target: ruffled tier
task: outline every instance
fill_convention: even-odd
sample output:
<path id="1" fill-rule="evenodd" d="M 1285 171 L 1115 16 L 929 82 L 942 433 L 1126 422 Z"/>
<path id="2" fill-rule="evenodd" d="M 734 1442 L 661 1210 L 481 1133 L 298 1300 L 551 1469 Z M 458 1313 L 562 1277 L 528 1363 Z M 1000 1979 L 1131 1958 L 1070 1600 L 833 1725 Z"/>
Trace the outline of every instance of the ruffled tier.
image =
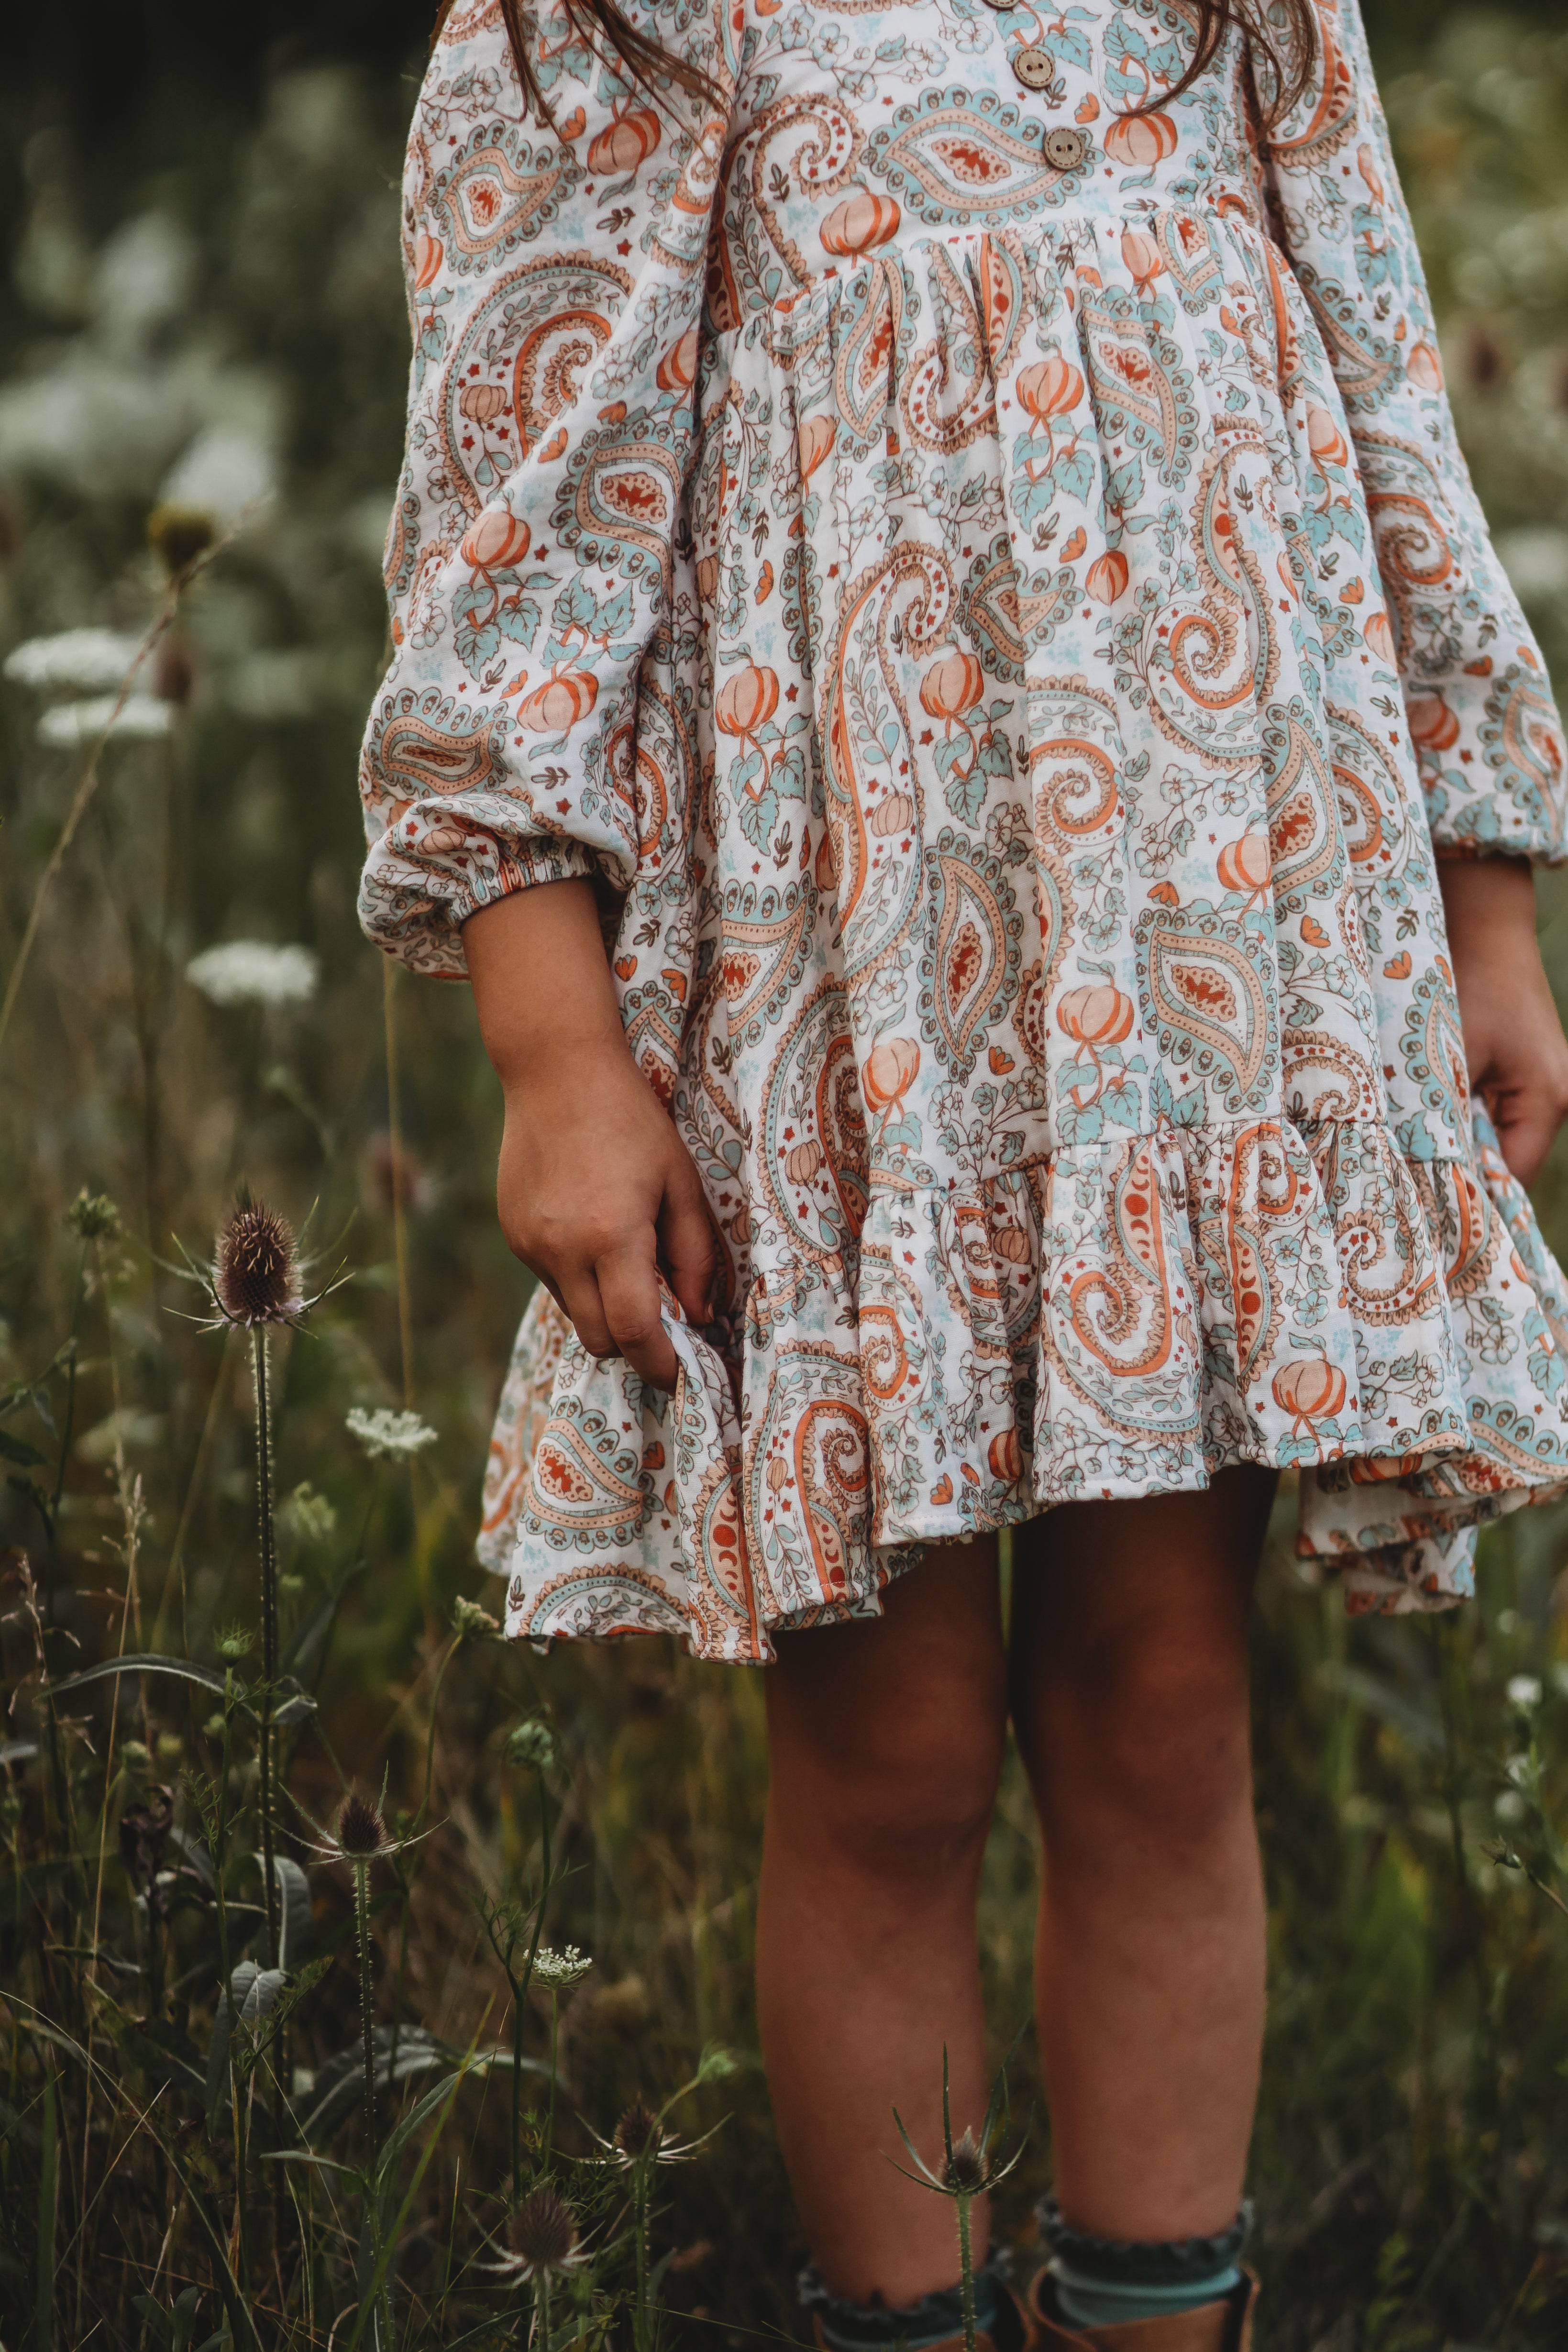
<path id="1" fill-rule="evenodd" d="M 1447 1606 L 1469 1593 L 1476 1530 L 1488 1517 L 1568 1486 L 1568 1295 L 1480 1111 L 1474 1161 L 1406 1160 L 1383 1123 L 1257 1121 L 1194 1133 L 1176 1127 L 1068 1149 L 963 1189 L 873 1192 L 858 1249 L 826 1262 L 755 1263 L 743 1316 L 731 1332 L 701 1334 L 668 1311 L 681 1376 L 673 1397 L 647 1388 L 621 1363 L 589 1359 L 542 1292 L 526 1318 L 497 1430 L 480 1557 L 509 1578 L 508 1632 L 535 1640 L 668 1631 L 706 1659 L 765 1661 L 780 1629 L 878 1612 L 881 1588 L 931 1543 L 1015 1524 L 1058 1503 L 1203 1489 L 1219 1470 L 1244 1461 L 1301 1470 L 1300 1553 L 1342 1577 L 1352 1608 L 1403 1611 Z"/>

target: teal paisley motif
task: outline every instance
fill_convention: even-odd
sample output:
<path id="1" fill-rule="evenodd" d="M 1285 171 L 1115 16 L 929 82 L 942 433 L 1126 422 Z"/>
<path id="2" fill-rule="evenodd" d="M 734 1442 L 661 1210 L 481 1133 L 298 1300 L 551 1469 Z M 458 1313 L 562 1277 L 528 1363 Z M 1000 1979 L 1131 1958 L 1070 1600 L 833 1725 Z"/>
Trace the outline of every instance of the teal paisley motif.
<path id="1" fill-rule="evenodd" d="M 921 220 L 934 226 L 1001 226 L 1068 203 L 1092 173 L 1097 159 L 1093 143 L 1085 138 L 1081 161 L 1071 171 L 1059 170 L 1046 160 L 1043 145 L 1047 123 L 992 92 L 958 88 L 926 90 L 918 100 L 897 108 L 867 146 L 866 170 L 878 178 Z"/>
<path id="2" fill-rule="evenodd" d="M 957 1077 L 967 1076 L 986 1040 L 987 1025 L 1005 1014 L 1016 992 L 1022 919 L 999 860 L 976 853 L 963 835 L 945 826 L 928 853 L 929 936 L 920 963 L 921 1033 L 940 1047 L 945 1066 Z"/>
<path id="3" fill-rule="evenodd" d="M 1147 453 L 1162 483 L 1173 488 L 1188 478 L 1198 445 L 1198 416 L 1192 372 L 1183 365 L 1181 350 L 1161 325 L 1151 306 L 1115 289 L 1084 298 L 1080 305 L 1079 329 L 1098 422 L 1108 439 L 1122 436 L 1132 448 Z"/>
<path id="4" fill-rule="evenodd" d="M 1272 927 L 1259 915 L 1236 919 L 1199 901 L 1183 908 L 1149 908 L 1139 919 L 1136 931 L 1140 974 L 1149 1026 L 1159 1035 L 1161 1052 L 1212 1083 L 1231 1115 L 1265 1107 L 1278 1082 L 1279 1043 L 1275 996 L 1264 966 Z"/>

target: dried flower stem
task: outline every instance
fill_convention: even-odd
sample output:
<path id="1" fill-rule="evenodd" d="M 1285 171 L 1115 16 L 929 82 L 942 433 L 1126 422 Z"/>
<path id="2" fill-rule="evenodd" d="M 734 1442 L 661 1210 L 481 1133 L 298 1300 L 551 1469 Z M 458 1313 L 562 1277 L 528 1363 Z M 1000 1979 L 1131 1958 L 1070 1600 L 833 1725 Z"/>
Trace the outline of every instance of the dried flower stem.
<path id="1" fill-rule="evenodd" d="M 955 2197 L 960 2254 L 964 2352 L 976 2352 L 975 2305 L 970 2207 L 972 2200 L 967 2193 L 960 2193 Z"/>
<path id="2" fill-rule="evenodd" d="M 275 1969 L 279 1964 L 279 1923 L 274 1845 L 273 1797 L 273 1696 L 278 1667 L 278 1633 L 275 1534 L 272 1506 L 271 1439 L 266 1327 L 258 1325 L 252 1331 L 253 1368 L 257 1426 L 258 1519 L 264 1682 L 260 1696 L 259 1750 L 259 1803 L 268 1965 Z"/>
<path id="3" fill-rule="evenodd" d="M 390 2287 L 382 2278 L 382 2247 L 374 2033 L 374 1997 L 372 1960 L 369 1883 L 371 1856 L 366 1853 L 350 1855 L 354 1886 L 354 1904 L 359 1974 L 366 2147 L 364 2175 L 373 2280 L 382 2281 L 375 2291 L 375 2334 L 384 2347 L 392 2344 L 389 2318 Z"/>
<path id="4" fill-rule="evenodd" d="M 279 1900 L 275 1850 L 273 1780 L 275 1767 L 273 1710 L 278 1665 L 277 1558 L 272 1492 L 271 1430 L 267 1327 L 258 1323 L 252 1330 L 253 1372 L 257 1422 L 258 1509 L 264 1680 L 260 1696 L 258 1738 L 259 1766 L 258 1794 L 268 1967 L 275 1969 L 280 1965 Z M 273 2127 L 275 2145 L 286 2144 L 285 2082 L 287 2063 L 286 2026 L 280 2029 L 273 2053 Z M 281 2165 L 273 2168 L 274 2252 L 280 2261 L 287 2219 L 287 2185 Z"/>

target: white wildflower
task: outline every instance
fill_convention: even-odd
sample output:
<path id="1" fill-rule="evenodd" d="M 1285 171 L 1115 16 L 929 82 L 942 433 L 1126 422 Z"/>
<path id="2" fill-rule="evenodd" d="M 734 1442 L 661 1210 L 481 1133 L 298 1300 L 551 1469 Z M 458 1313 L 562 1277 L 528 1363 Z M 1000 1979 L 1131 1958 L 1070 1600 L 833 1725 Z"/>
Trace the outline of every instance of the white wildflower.
<path id="1" fill-rule="evenodd" d="M 255 940 L 237 940 L 220 943 L 198 954 L 186 967 L 186 979 L 216 1005 L 252 1003 L 279 1007 L 307 1002 L 315 992 L 319 976 L 319 961 L 311 950 L 298 945 L 279 945 Z"/>
<path id="2" fill-rule="evenodd" d="M 12 650 L 4 664 L 4 677 L 19 684 L 46 692 L 99 693 L 120 685 L 135 657 L 141 642 L 136 636 L 102 627 L 84 626 L 26 641 Z"/>
<path id="3" fill-rule="evenodd" d="M 1542 1696 L 1542 1685 L 1535 1676 L 1517 1675 L 1510 1678 L 1506 1685 L 1506 1694 L 1509 1701 L 1514 1707 L 1528 1713 L 1539 1706 Z"/>
<path id="4" fill-rule="evenodd" d="M 535 1954 L 533 1970 L 536 1977 L 545 1986 L 556 1990 L 566 1990 L 581 1981 L 593 1968 L 593 1959 L 574 1945 L 568 1944 L 559 1951 L 542 1946 Z"/>
<path id="5" fill-rule="evenodd" d="M 39 741 L 53 749 L 74 749 L 107 732 L 114 736 L 138 740 L 153 740 L 168 735 L 174 723 L 174 705 L 147 695 L 131 694 L 116 715 L 114 697 L 109 695 L 54 705 L 41 715 L 37 731 Z"/>
<path id="6" fill-rule="evenodd" d="M 346 1418 L 346 1428 L 373 1457 L 411 1456 L 436 1441 L 437 1433 L 413 1412 L 396 1412 L 384 1407 L 371 1411 L 362 1408 L 352 1408 Z"/>

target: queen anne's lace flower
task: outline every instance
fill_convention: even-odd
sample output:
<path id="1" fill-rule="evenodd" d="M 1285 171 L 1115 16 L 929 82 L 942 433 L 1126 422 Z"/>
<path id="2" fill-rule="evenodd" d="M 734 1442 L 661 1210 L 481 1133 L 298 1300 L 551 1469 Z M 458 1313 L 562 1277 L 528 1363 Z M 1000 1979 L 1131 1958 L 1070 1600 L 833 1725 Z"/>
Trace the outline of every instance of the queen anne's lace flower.
<path id="1" fill-rule="evenodd" d="M 252 1003 L 276 1008 L 305 1003 L 314 994 L 319 980 L 319 962 L 313 952 L 304 947 L 241 940 L 218 944 L 198 954 L 186 967 L 186 979 L 213 1003 L 221 1005 Z"/>
<path id="2" fill-rule="evenodd" d="M 346 1417 L 345 1426 L 369 1454 L 376 1458 L 414 1455 L 436 1441 L 438 1433 L 414 1412 L 381 1408 L 371 1410 L 353 1408 Z"/>
<path id="3" fill-rule="evenodd" d="M 73 749 L 106 732 L 113 736 L 135 740 L 156 740 L 171 732 L 175 710 L 171 703 L 146 695 L 131 694 L 116 711 L 116 697 L 108 695 L 57 704 L 41 714 L 37 730 L 38 740 L 51 749 Z"/>
<path id="4" fill-rule="evenodd" d="M 5 660 L 4 676 L 14 682 L 47 693 L 100 693 L 121 685 L 137 654 L 142 640 L 132 635 L 90 625 L 28 640 L 14 648 Z"/>

